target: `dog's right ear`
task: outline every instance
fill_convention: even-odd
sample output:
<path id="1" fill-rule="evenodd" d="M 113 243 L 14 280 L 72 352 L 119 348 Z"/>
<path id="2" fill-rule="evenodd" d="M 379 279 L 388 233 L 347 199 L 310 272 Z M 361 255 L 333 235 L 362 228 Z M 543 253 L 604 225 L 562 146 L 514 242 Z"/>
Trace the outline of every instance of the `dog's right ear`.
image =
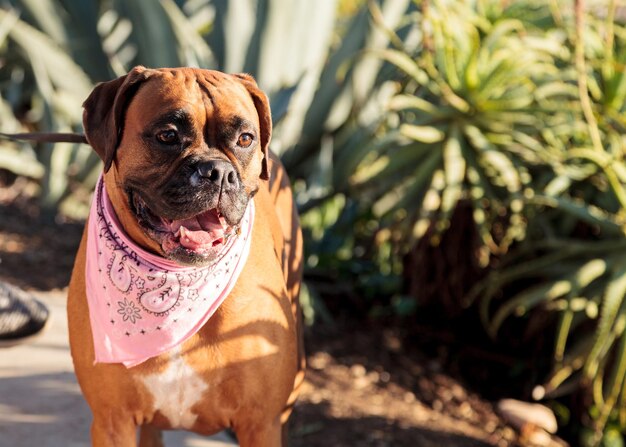
<path id="1" fill-rule="evenodd" d="M 83 122 L 84 132 L 87 140 L 104 162 L 104 172 L 108 171 L 115 157 L 116 151 L 121 141 L 123 132 L 125 111 L 142 82 L 149 78 L 150 70 L 138 65 L 127 74 L 115 80 L 98 84 L 83 104 Z"/>

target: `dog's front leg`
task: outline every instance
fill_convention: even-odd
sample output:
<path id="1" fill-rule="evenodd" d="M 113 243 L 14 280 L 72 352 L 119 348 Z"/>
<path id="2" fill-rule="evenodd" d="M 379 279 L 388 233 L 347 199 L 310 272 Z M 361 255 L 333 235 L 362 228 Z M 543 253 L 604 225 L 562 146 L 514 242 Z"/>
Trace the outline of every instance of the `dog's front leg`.
<path id="1" fill-rule="evenodd" d="M 164 447 L 161 430 L 158 429 L 149 425 L 142 425 L 140 429 L 139 443 L 139 447 Z"/>
<path id="2" fill-rule="evenodd" d="M 118 415 L 94 415 L 94 419 L 91 428 L 91 438 L 93 447 L 137 447 L 136 432 L 136 427 L 131 416 L 124 414 Z"/>

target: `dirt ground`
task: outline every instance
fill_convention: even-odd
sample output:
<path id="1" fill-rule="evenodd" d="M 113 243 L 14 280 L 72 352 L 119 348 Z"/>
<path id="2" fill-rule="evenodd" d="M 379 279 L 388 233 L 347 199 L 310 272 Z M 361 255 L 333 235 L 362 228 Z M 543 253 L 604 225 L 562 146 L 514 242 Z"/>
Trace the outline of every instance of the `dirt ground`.
<path id="1" fill-rule="evenodd" d="M 439 360 L 415 350 L 406 351 L 398 330 L 386 328 L 379 323 L 343 322 L 330 327 L 319 326 L 307 329 L 306 339 L 309 369 L 304 389 L 291 421 L 291 445 L 316 447 L 367 446 L 453 446 L 463 447 L 527 445 L 514 430 L 505 424 L 495 411 L 493 404 L 446 371 Z M 0 279 L 31 290 L 64 290 L 68 284 L 74 257 L 82 232 L 82 224 L 74 222 L 54 222 L 41 216 L 35 202 L 21 192 L 29 186 L 18 179 L 7 184 L 0 175 Z"/>

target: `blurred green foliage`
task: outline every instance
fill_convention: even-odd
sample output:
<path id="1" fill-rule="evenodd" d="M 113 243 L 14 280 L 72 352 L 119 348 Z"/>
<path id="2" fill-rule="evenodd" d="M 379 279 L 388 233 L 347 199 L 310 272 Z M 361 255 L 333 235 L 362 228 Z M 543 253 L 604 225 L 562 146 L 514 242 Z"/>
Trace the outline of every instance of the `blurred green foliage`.
<path id="1" fill-rule="evenodd" d="M 476 306 L 489 336 L 496 338 L 513 317 L 530 322 L 537 312 L 554 316 L 554 366 L 551 375 L 535 388 L 535 397 L 544 399 L 578 391 L 588 397 L 589 433 L 583 435 L 586 444 L 614 443 L 626 429 L 626 237 L 626 164 L 624 160 L 626 120 L 626 9 L 615 0 L 590 2 L 583 11 L 581 0 L 430 0 L 324 0 L 308 2 L 257 0 L 10 0 L 0 7 L 0 130 L 80 131 L 81 103 L 95 83 L 121 75 L 134 66 L 195 66 L 253 74 L 271 98 L 275 127 L 271 148 L 281 155 L 292 177 L 305 233 L 307 284 L 303 291 L 306 321 L 332 320 L 329 296 L 373 315 L 388 312 L 408 318 L 419 309 L 420 297 L 406 296 L 401 275 L 412 276 L 404 257 L 422 240 L 438 247 L 461 206 L 468 206 L 477 236 L 475 259 L 487 275 L 462 297 L 465 307 Z M 36 147 L 1 141 L 0 167 L 40 181 L 42 206 L 49 211 L 83 216 L 101 164 L 88 146 L 68 144 Z"/>

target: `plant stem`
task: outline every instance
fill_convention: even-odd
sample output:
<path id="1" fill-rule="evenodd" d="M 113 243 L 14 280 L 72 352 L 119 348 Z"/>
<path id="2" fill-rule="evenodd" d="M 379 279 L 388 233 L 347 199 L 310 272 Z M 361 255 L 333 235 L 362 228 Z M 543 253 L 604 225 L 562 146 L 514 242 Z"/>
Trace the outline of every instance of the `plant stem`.
<path id="1" fill-rule="evenodd" d="M 589 128 L 590 135 L 594 149 L 598 151 L 604 151 L 598 126 L 597 121 L 593 112 L 591 101 L 588 92 L 586 65 L 584 50 L 584 27 L 585 23 L 584 10 L 584 0 L 575 0 L 575 19 L 576 23 L 575 60 L 578 81 L 578 85 L 581 107 Z"/>
<path id="2" fill-rule="evenodd" d="M 578 82 L 578 87 L 581 106 L 585 119 L 587 123 L 594 150 L 600 152 L 604 152 L 602 141 L 597 121 L 593 111 L 592 105 L 588 91 L 586 67 L 584 48 L 584 31 L 585 21 L 584 0 L 575 0 L 575 20 L 576 24 L 575 43 L 575 60 Z M 623 215 L 626 210 L 626 192 L 611 165 L 602 167 L 605 173 L 608 181 L 621 207 L 620 215 Z"/>
<path id="3" fill-rule="evenodd" d="M 605 52 L 602 67 L 602 74 L 605 79 L 606 80 L 614 75 L 614 36 L 615 32 L 614 28 L 614 24 L 616 8 L 616 4 L 615 0 L 610 0 L 607 13 L 606 24 Z"/>

